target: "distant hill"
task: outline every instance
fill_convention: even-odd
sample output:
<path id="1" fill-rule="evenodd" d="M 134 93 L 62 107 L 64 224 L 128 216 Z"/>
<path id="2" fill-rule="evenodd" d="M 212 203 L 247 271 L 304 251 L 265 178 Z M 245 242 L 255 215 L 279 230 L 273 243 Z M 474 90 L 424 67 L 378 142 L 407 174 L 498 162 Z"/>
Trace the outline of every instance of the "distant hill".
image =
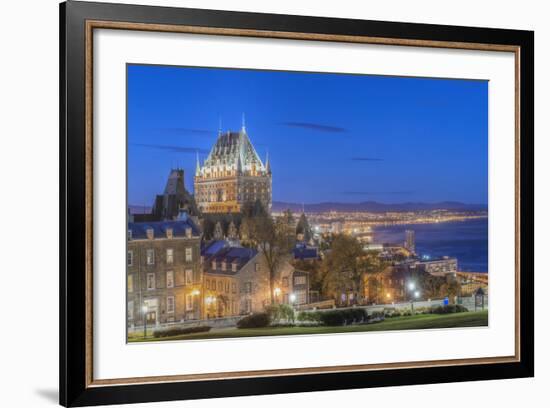
<path id="1" fill-rule="evenodd" d="M 400 211 L 410 211 L 435 210 L 440 209 L 456 211 L 486 211 L 488 207 L 483 204 L 469 204 L 458 202 L 449 201 L 433 203 L 413 202 L 409 202 L 393 204 L 383 203 L 372 201 L 364 201 L 366 202 L 354 203 L 324 202 L 323 203 L 305 204 L 304 207 L 306 212 L 316 212 L 339 211 L 343 212 L 358 211 L 377 212 Z M 302 212 L 302 204 L 273 201 L 272 208 L 273 211 L 282 211 L 288 209 L 294 212 Z"/>

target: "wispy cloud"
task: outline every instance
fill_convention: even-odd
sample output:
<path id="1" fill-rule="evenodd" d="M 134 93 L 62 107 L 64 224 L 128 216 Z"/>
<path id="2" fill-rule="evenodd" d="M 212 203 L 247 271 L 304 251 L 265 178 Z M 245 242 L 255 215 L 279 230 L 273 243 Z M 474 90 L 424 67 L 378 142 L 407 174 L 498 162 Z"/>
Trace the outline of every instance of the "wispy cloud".
<path id="1" fill-rule="evenodd" d="M 382 161 L 385 159 L 380 158 L 370 157 L 352 157 L 351 160 L 356 161 Z"/>
<path id="2" fill-rule="evenodd" d="M 170 145 L 145 144 L 134 143 L 130 145 L 145 148 L 154 149 L 177 153 L 196 153 L 196 152 L 204 154 L 210 153 L 206 149 L 195 147 L 178 146 Z"/>
<path id="3" fill-rule="evenodd" d="M 348 131 L 347 129 L 340 127 L 335 126 L 316 123 L 306 122 L 294 122 L 283 122 L 282 125 L 289 127 L 301 128 L 311 130 L 328 133 L 343 133 Z"/>
<path id="4" fill-rule="evenodd" d="M 342 194 L 351 195 L 408 195 L 413 194 L 416 192 L 414 191 L 344 191 L 346 192 L 342 192 Z"/>
<path id="5" fill-rule="evenodd" d="M 154 129 L 156 132 L 169 134 L 172 135 L 212 135 L 216 133 L 214 130 L 195 128 L 175 127 L 170 128 L 158 128 Z"/>

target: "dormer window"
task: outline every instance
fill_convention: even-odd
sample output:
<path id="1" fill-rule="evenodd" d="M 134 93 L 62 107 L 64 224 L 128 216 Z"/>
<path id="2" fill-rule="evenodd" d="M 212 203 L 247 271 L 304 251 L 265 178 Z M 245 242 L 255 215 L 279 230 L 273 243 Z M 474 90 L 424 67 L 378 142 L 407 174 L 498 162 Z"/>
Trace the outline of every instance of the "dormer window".
<path id="1" fill-rule="evenodd" d="M 128 230 L 128 233 L 127 238 L 129 241 L 132 240 L 132 230 Z"/>
<path id="2" fill-rule="evenodd" d="M 154 230 L 151 228 L 147 228 L 146 233 L 148 239 L 150 240 L 154 239 Z"/>
<path id="3" fill-rule="evenodd" d="M 187 238 L 192 238 L 192 228 L 188 227 L 185 230 L 185 234 Z"/>
<path id="4" fill-rule="evenodd" d="M 173 239 L 173 228 L 167 228 L 166 231 L 166 238 L 169 239 Z"/>
<path id="5" fill-rule="evenodd" d="M 215 270 L 217 266 L 216 263 L 216 261 L 212 261 L 212 269 Z"/>
<path id="6" fill-rule="evenodd" d="M 225 271 L 226 269 L 226 263 L 224 260 L 222 263 L 222 270 Z"/>

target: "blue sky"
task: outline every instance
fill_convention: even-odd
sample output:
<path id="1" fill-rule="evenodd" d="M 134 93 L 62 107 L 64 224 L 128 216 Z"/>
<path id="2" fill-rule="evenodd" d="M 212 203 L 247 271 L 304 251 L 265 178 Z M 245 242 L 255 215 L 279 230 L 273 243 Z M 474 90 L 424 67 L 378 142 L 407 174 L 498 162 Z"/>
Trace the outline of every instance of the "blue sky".
<path id="1" fill-rule="evenodd" d="M 133 205 L 152 205 L 155 195 L 162 192 L 170 169 L 178 165 L 186 171 L 186 187 L 192 192 L 196 150 L 203 161 L 216 138 L 220 118 L 223 130 L 239 130 L 244 112 L 249 136 L 263 161 L 268 150 L 273 173 L 273 200 L 299 203 L 380 201 L 388 203 L 454 201 L 487 204 L 488 162 L 488 82 L 481 81 L 245 70 L 134 65 L 128 65 L 128 202 Z"/>

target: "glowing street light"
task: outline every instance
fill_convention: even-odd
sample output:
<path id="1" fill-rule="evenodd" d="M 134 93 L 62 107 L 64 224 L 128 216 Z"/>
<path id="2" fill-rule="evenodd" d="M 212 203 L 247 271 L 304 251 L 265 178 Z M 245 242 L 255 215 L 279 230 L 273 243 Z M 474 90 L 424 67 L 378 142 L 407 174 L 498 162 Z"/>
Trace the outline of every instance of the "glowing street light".
<path id="1" fill-rule="evenodd" d="M 414 291 L 415 287 L 414 281 L 413 283 L 412 281 L 408 283 L 408 287 L 410 291 Z"/>
<path id="2" fill-rule="evenodd" d="M 289 296 L 289 299 L 292 304 L 296 301 L 296 295 L 293 293 L 292 292 Z"/>
<path id="3" fill-rule="evenodd" d="M 414 293 L 414 297 L 417 299 L 419 298 L 420 294 L 420 292 L 419 291 L 415 291 Z"/>

